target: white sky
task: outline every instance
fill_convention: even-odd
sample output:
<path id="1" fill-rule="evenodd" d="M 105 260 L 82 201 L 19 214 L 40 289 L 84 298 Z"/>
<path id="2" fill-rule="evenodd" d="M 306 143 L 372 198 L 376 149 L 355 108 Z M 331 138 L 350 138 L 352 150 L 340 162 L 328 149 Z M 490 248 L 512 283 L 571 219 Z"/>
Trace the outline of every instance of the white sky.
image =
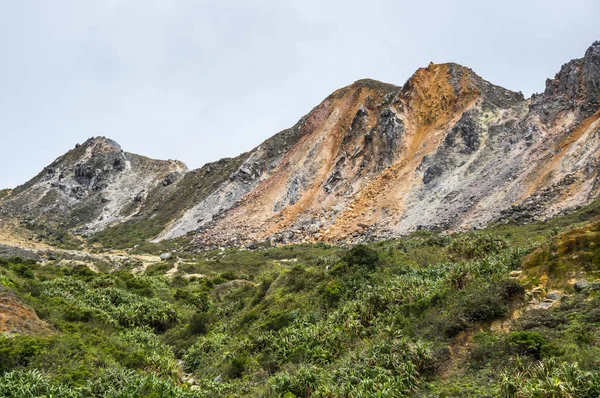
<path id="1" fill-rule="evenodd" d="M 545 78 L 552 77 L 569 59 L 582 57 L 587 47 L 600 37 L 600 2 L 596 0 L 494 1 L 346 1 L 308 0 L 297 1 L 103 0 L 0 0 L 0 131 L 1 137 L 0 188 L 13 187 L 26 181 L 67 150 L 93 136 L 103 135 L 118 141 L 125 150 L 157 158 L 182 160 L 191 168 L 252 149 L 268 137 L 293 124 L 334 90 L 366 77 L 401 85 L 418 68 L 431 62 L 456 62 L 469 67 L 491 82 L 525 94 L 543 91 Z"/>

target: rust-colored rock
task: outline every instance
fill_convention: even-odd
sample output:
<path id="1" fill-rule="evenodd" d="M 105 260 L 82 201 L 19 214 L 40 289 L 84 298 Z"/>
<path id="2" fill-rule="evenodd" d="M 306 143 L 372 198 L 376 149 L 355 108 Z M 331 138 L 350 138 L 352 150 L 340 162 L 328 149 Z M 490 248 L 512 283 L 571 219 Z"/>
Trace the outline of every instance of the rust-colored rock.
<path id="1" fill-rule="evenodd" d="M 47 335 L 53 332 L 46 322 L 40 320 L 34 310 L 22 302 L 12 290 L 0 285 L 0 335 L 10 336 L 18 334 L 31 335 Z"/>

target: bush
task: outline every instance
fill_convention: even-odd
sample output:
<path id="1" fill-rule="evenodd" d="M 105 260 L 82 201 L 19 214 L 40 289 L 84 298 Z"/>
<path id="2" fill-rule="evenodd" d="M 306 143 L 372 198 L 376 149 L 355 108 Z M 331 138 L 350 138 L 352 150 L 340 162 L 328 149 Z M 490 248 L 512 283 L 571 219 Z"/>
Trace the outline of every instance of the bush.
<path id="1" fill-rule="evenodd" d="M 24 264 L 18 264 L 13 267 L 13 269 L 17 275 L 26 279 L 34 279 L 35 275 L 32 269 L 28 266 Z"/>
<path id="2" fill-rule="evenodd" d="M 7 372 L 19 367 L 26 367 L 32 359 L 43 351 L 43 350 L 47 345 L 47 341 L 41 338 L 25 336 L 15 336 L 11 338 L 0 337 L 0 374 Z"/>
<path id="3" fill-rule="evenodd" d="M 306 290 L 314 286 L 318 280 L 318 275 L 312 272 L 307 271 L 302 265 L 296 265 L 286 273 L 284 277 L 284 281 L 285 285 L 290 291 L 295 293 L 301 291 Z"/>
<path id="4" fill-rule="evenodd" d="M 593 372 L 583 371 L 577 363 L 558 362 L 554 359 L 550 359 L 526 366 L 522 363 L 517 363 L 517 369 L 512 372 L 505 372 L 501 373 L 500 392 L 501 397 L 511 398 L 516 397 L 547 397 L 560 398 L 583 397 L 598 397 L 600 393 L 600 375 L 597 371 Z"/>
<path id="5" fill-rule="evenodd" d="M 249 361 L 248 355 L 241 353 L 231 359 L 226 366 L 222 373 L 230 379 L 235 379 L 240 378 L 246 369 Z"/>
<path id="6" fill-rule="evenodd" d="M 530 355 L 538 359 L 541 357 L 542 350 L 549 343 L 537 332 L 512 332 L 505 340 L 512 351 L 520 355 Z"/>
<path id="7" fill-rule="evenodd" d="M 290 324 L 293 320 L 293 314 L 287 311 L 275 311 L 270 313 L 263 324 L 263 328 L 267 330 L 276 331 L 282 329 Z"/>
<path id="8" fill-rule="evenodd" d="M 92 319 L 93 315 L 93 310 L 76 307 L 70 307 L 65 310 L 63 314 L 63 318 L 67 321 L 72 322 L 87 322 Z"/>
<path id="9" fill-rule="evenodd" d="M 96 273 L 88 268 L 88 266 L 81 264 L 77 264 L 72 267 L 67 273 L 68 275 L 82 277 L 80 278 L 90 279 L 96 276 Z"/>
<path id="10" fill-rule="evenodd" d="M 475 292 L 469 295 L 465 301 L 464 306 L 464 313 L 467 319 L 472 322 L 484 321 L 490 321 L 506 315 L 508 311 L 507 307 L 500 296 L 491 291 L 484 289 Z"/>
<path id="11" fill-rule="evenodd" d="M 343 261 L 347 263 L 350 266 L 358 266 L 366 268 L 370 270 L 374 270 L 377 266 L 379 261 L 379 256 L 378 252 L 363 244 L 358 244 L 350 249 L 343 257 Z"/>
<path id="12" fill-rule="evenodd" d="M 330 281 L 324 286 L 323 293 L 326 300 L 329 305 L 335 305 L 340 299 L 342 295 L 342 285 L 337 281 L 334 280 Z"/>
<path id="13" fill-rule="evenodd" d="M 462 256 L 468 259 L 481 258 L 485 257 L 491 254 L 498 253 L 502 250 L 508 247 L 506 240 L 501 237 L 488 234 L 473 233 L 471 234 L 465 234 L 453 239 L 449 246 L 449 251 Z"/>
<path id="14" fill-rule="evenodd" d="M 188 325 L 187 329 L 190 334 L 195 335 L 203 335 L 207 333 L 212 320 L 209 314 L 205 312 L 195 312 L 192 316 Z"/>
<path id="15" fill-rule="evenodd" d="M 233 280 L 237 279 L 237 278 L 236 274 L 232 271 L 228 271 L 224 272 L 219 275 L 222 279 L 230 281 Z"/>
<path id="16" fill-rule="evenodd" d="M 475 347 L 470 351 L 470 366 L 475 369 L 482 368 L 503 352 L 500 339 L 491 333 L 481 332 L 474 336 Z"/>

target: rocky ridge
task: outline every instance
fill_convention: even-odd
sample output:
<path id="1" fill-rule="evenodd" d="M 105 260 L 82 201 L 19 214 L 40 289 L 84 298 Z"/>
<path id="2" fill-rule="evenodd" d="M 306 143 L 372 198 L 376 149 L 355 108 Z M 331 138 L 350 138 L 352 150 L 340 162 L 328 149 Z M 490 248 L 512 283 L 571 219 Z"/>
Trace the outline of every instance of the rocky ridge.
<path id="1" fill-rule="evenodd" d="M 47 223 L 71 229 L 84 234 L 91 234 L 101 230 L 110 225 L 127 221 L 132 215 L 138 212 L 141 203 L 150 191 L 160 186 L 171 184 L 188 172 L 187 166 L 179 161 L 160 161 L 125 152 L 121 148 L 117 143 L 104 137 L 95 137 L 76 147 L 57 159 L 31 180 L 15 189 L 4 197 L 0 210 L 0 217 L 9 217 L 15 214 L 19 215 L 23 224 Z"/>

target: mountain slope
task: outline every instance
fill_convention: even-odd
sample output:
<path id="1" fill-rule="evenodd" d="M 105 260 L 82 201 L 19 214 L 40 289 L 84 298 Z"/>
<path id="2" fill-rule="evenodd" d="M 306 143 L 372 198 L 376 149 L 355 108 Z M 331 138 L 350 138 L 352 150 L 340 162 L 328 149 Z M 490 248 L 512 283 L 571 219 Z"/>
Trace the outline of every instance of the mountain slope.
<path id="1" fill-rule="evenodd" d="M 546 218 L 584 205 L 598 196 L 597 186 L 600 138 L 600 42 L 595 42 L 582 57 L 564 64 L 554 79 L 547 80 L 545 91 L 526 100 L 522 95 L 488 83 L 469 69 L 456 64 L 432 64 L 418 70 L 402 87 L 363 79 L 333 93 L 291 128 L 275 135 L 250 152 L 188 172 L 183 163 L 155 161 L 122 152 L 116 143 L 106 139 L 93 139 L 65 155 L 32 180 L 4 197 L 0 214 L 65 225 L 78 232 L 89 234 L 104 230 L 120 239 L 135 230 L 138 237 L 158 241 L 195 233 L 197 245 L 243 245 L 253 242 L 351 242 L 389 238 L 423 228 L 453 231 L 482 227 L 492 222 L 527 222 Z"/>
<path id="2" fill-rule="evenodd" d="M 299 123 L 302 138 L 272 170 L 259 173 L 256 188 L 232 204 L 233 209 L 216 221 L 205 219 L 204 202 L 167 228 L 158 238 L 172 238 L 201 226 L 200 242 L 238 244 L 253 240 L 290 241 L 348 241 L 391 237 L 425 227 L 455 230 L 482 226 L 493 221 L 528 221 L 545 218 L 586 203 L 597 196 L 598 94 L 600 79 L 599 42 L 588 49 L 584 58 L 565 64 L 554 80 L 549 80 L 544 93 L 525 100 L 521 95 L 490 84 L 468 69 L 455 64 L 430 65 L 417 71 L 402 88 L 372 81 L 360 81 L 334 93 Z"/>
<path id="3" fill-rule="evenodd" d="M 150 191 L 159 186 L 168 185 L 180 178 L 188 171 L 183 163 L 176 161 L 161 161 L 125 152 L 121 148 L 115 141 L 102 137 L 90 139 L 58 158 L 35 177 L 23 185 L 16 188 L 2 200 L 0 216 L 18 216 L 28 223 L 39 223 L 71 228 L 77 228 L 77 232 L 90 233 L 96 232 L 111 224 L 125 221 L 138 211 L 139 205 Z"/>

